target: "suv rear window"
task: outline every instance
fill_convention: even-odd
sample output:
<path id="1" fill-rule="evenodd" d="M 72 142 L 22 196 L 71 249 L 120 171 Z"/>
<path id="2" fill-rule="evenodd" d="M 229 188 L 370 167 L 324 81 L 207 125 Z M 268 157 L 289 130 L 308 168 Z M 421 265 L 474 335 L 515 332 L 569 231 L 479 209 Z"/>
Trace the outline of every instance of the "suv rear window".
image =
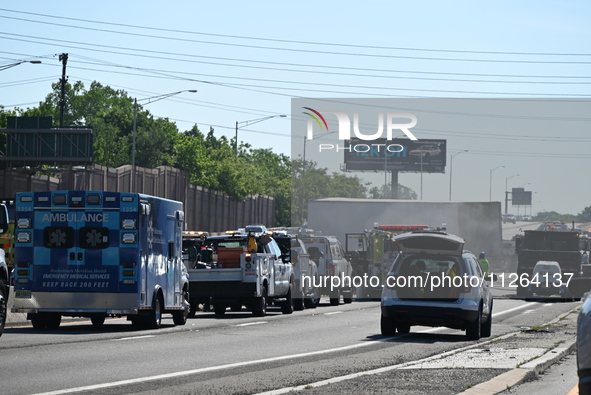
<path id="1" fill-rule="evenodd" d="M 460 275 L 464 274 L 463 265 L 459 265 L 457 260 L 452 257 L 443 257 L 439 256 L 435 257 L 426 257 L 414 255 L 408 258 L 403 261 L 399 271 L 400 275 L 410 275 L 422 273 L 425 274 L 429 273 L 430 276 L 441 276 L 441 274 L 448 275 L 453 267 L 456 275 Z M 454 268 L 457 263 L 458 265 Z"/>
<path id="2" fill-rule="evenodd" d="M 461 277 L 466 273 L 464 260 L 458 257 L 450 256 L 421 255 L 413 254 L 414 255 L 402 256 L 394 263 L 394 273 L 389 273 L 398 279 L 397 286 L 397 291 L 398 297 L 402 299 L 439 301 L 452 302 L 458 299 L 461 287 L 453 285 L 450 280 L 457 276 Z"/>

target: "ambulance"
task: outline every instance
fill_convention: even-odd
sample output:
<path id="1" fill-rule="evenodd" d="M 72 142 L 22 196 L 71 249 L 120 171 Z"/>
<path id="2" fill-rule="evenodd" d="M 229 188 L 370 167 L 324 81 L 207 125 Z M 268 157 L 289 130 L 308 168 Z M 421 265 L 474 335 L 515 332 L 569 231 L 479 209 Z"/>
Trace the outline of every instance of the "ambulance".
<path id="1" fill-rule="evenodd" d="M 62 316 L 88 317 L 94 326 L 101 327 L 108 316 L 125 316 L 138 329 L 159 328 L 163 314 L 171 313 L 175 325 L 185 325 L 189 312 L 189 292 L 187 272 L 182 261 L 182 234 L 184 215 L 182 203 L 157 197 L 135 193 L 66 190 L 62 191 L 30 192 L 17 193 L 15 207 L 15 248 L 14 299 L 12 313 L 25 313 L 35 329 L 58 329 Z"/>

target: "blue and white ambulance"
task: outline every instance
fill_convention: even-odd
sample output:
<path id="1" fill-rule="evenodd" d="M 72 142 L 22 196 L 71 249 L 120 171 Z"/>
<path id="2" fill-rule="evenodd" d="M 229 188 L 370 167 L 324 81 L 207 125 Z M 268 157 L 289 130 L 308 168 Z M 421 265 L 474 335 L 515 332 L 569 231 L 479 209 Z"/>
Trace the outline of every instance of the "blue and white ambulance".
<path id="1" fill-rule="evenodd" d="M 171 313 L 176 326 L 185 324 L 189 311 L 189 294 L 187 273 L 182 260 L 182 233 L 184 218 L 182 203 L 142 194 L 99 191 L 70 191 L 25 192 L 16 194 L 15 223 L 15 240 L 14 301 L 12 312 L 26 313 L 34 328 L 59 328 L 62 316 L 89 317 L 95 326 L 101 326 L 107 316 L 126 316 L 136 328 L 159 328 L 163 313 Z"/>

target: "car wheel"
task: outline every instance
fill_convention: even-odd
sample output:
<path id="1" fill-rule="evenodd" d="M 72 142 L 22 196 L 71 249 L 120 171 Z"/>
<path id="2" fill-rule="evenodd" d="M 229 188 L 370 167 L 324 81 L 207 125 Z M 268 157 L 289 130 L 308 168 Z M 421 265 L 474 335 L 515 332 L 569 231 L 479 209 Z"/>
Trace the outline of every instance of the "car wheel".
<path id="1" fill-rule="evenodd" d="M 179 311 L 175 311 L 172 313 L 173 319 L 173 323 L 176 325 L 185 325 L 190 314 L 191 310 L 190 300 L 189 293 L 186 288 L 183 292 L 183 309 Z"/>
<path id="2" fill-rule="evenodd" d="M 302 298 L 297 298 L 295 299 L 294 300 L 294 310 L 296 311 L 300 311 L 304 310 L 305 306 L 304 299 Z"/>
<path id="3" fill-rule="evenodd" d="M 195 317 L 196 313 L 198 309 L 198 303 L 196 302 L 191 302 L 190 305 L 190 309 L 188 317 L 191 318 Z"/>
<path id="4" fill-rule="evenodd" d="M 145 329 L 146 327 L 146 322 L 145 317 L 137 316 L 133 316 L 131 319 L 132 327 L 137 330 Z"/>
<path id="5" fill-rule="evenodd" d="M 104 322 L 105 322 L 106 316 L 103 314 L 97 314 L 99 315 L 95 315 L 91 316 L 91 321 L 93 326 L 98 328 L 103 326 Z"/>
<path id="6" fill-rule="evenodd" d="M 266 287 L 263 287 L 262 294 L 262 296 L 260 297 L 255 298 L 252 305 L 252 312 L 253 316 L 260 317 L 262 317 L 266 315 L 267 302 L 267 291 Z"/>
<path id="7" fill-rule="evenodd" d="M 215 303 L 213 307 L 214 307 L 214 314 L 217 316 L 222 316 L 224 315 L 226 311 L 226 307 L 224 304 L 216 303 Z"/>
<path id="8" fill-rule="evenodd" d="M 396 333 L 396 323 L 394 318 L 385 316 L 382 313 L 380 322 L 381 326 L 381 334 L 384 336 L 394 336 Z"/>
<path id="9" fill-rule="evenodd" d="M 411 326 L 408 324 L 399 324 L 398 323 L 397 328 L 398 333 L 403 334 L 408 334 L 410 331 Z"/>
<path id="10" fill-rule="evenodd" d="M 153 302 L 153 307 L 148 316 L 147 321 L 147 327 L 150 329 L 157 329 L 161 327 L 162 309 L 163 303 L 162 298 L 159 293 L 155 295 Z"/>
<path id="11" fill-rule="evenodd" d="M 294 310 L 294 300 L 292 297 L 293 283 L 290 283 L 289 289 L 287 294 L 286 296 L 286 300 L 282 303 L 281 308 L 283 314 L 292 314 Z"/>
<path id="12" fill-rule="evenodd" d="M 481 333 L 480 333 L 482 337 L 489 337 L 491 336 L 492 326 L 492 307 L 490 310 L 490 314 L 487 321 L 482 324 L 481 327 Z"/>
<path id="13" fill-rule="evenodd" d="M 340 291 L 338 290 L 334 292 L 333 292 L 330 297 L 330 305 L 333 306 L 338 306 L 340 303 Z"/>
<path id="14" fill-rule="evenodd" d="M 472 322 L 468 323 L 468 325 L 466 329 L 466 336 L 468 340 L 479 340 L 481 336 L 482 318 L 482 309 L 480 308 L 478 312 L 476 320 Z"/>
<path id="15" fill-rule="evenodd" d="M 343 294 L 343 301 L 345 304 L 349 304 L 352 303 L 353 297 L 353 289 L 348 290 L 350 291 L 345 291 Z"/>
<path id="16" fill-rule="evenodd" d="M 315 308 L 319 305 L 320 301 L 320 291 L 317 289 L 315 289 L 314 296 L 309 298 L 304 299 L 304 304 L 306 308 Z"/>

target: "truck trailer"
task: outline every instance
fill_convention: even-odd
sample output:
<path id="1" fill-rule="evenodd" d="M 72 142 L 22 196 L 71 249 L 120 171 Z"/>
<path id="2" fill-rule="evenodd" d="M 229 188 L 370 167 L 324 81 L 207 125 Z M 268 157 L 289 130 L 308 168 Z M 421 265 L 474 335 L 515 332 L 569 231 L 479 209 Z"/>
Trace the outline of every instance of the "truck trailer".
<path id="1" fill-rule="evenodd" d="M 336 236 L 344 246 L 347 233 L 354 233 L 373 228 L 377 224 L 424 224 L 434 227 L 445 227 L 448 232 L 462 236 L 466 243 L 466 249 L 476 252 L 484 251 L 493 263 L 502 257 L 502 235 L 501 202 L 453 202 L 381 199 L 327 198 L 308 201 L 308 227 L 323 234 Z"/>

